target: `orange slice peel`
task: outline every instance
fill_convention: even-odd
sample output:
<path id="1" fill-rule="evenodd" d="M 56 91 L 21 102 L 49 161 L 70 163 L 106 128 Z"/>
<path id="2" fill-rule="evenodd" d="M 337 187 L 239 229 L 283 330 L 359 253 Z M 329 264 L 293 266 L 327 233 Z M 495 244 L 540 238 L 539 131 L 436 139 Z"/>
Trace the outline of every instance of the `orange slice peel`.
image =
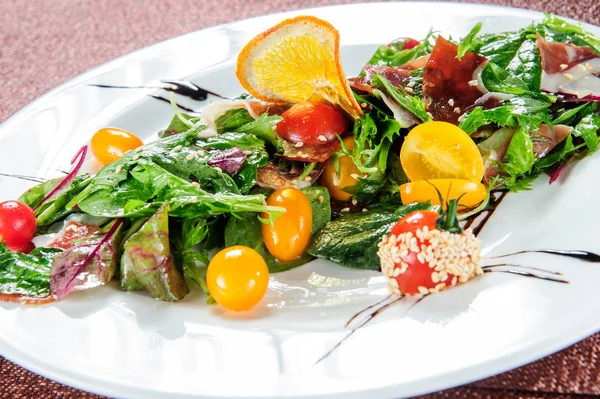
<path id="1" fill-rule="evenodd" d="M 329 23 L 312 16 L 298 16 L 283 21 L 253 38 L 242 50 L 238 56 L 236 74 L 241 84 L 251 95 L 260 100 L 273 103 L 292 103 L 325 101 L 338 106 L 355 119 L 362 114 L 361 108 L 353 95 L 340 62 L 339 46 L 340 38 L 339 32 Z"/>

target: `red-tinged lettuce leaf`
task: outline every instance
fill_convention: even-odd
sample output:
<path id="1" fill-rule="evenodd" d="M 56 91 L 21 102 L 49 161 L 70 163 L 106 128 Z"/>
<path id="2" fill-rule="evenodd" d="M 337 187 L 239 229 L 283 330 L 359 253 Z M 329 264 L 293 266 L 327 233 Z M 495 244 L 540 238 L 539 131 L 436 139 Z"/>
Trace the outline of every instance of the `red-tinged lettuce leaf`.
<path id="1" fill-rule="evenodd" d="M 72 247 L 59 254 L 53 261 L 50 283 L 52 296 L 57 300 L 61 300 L 73 291 L 84 290 L 103 285 L 110 281 L 115 274 L 119 243 L 122 237 L 122 219 L 117 219 L 106 233 L 96 232 L 89 236 L 76 241 Z"/>
<path id="2" fill-rule="evenodd" d="M 337 140 L 330 142 L 319 144 L 305 144 L 301 147 L 296 147 L 295 144 L 286 140 L 281 140 L 283 152 L 282 154 L 276 154 L 276 156 L 292 161 L 311 162 L 317 162 L 321 163 L 326 161 L 335 152 L 339 151 L 340 147 L 339 141 Z"/>
<path id="3" fill-rule="evenodd" d="M 99 226 L 92 225 L 75 220 L 66 220 L 62 229 L 56 235 L 46 246 L 50 248 L 59 248 L 65 250 L 72 248 L 78 240 L 91 236 L 99 230 Z"/>
<path id="4" fill-rule="evenodd" d="M 222 150 L 216 150 L 211 153 L 211 156 L 207 162 L 210 167 L 217 167 L 225 173 L 229 175 L 236 175 L 242 167 L 247 157 L 241 148 L 237 147 L 234 147 Z"/>
<path id="5" fill-rule="evenodd" d="M 461 114 L 474 105 L 477 100 L 483 94 L 476 86 L 468 83 L 476 79 L 475 72 L 488 60 L 484 57 L 467 51 L 461 59 L 457 59 L 458 46 L 439 36 L 425 68 L 423 76 L 423 96 L 427 109 L 432 115 L 434 120 L 443 121 L 458 124 L 458 119 Z"/>
<path id="6" fill-rule="evenodd" d="M 541 62 L 543 71 L 549 74 L 553 74 L 563 72 L 577 65 L 590 60 L 599 57 L 591 47 L 581 46 L 576 46 L 570 43 L 552 42 L 546 41 L 541 35 L 537 34 L 536 42 L 541 58 Z"/>
<path id="7" fill-rule="evenodd" d="M 169 206 L 166 202 L 159 208 L 157 212 L 146 221 L 139 230 L 128 238 L 123 247 L 123 254 L 121 260 L 121 286 L 125 291 L 140 290 L 147 290 L 153 298 L 164 301 L 174 301 L 182 299 L 189 293 L 189 289 L 180 270 L 175 266 L 169 243 Z"/>

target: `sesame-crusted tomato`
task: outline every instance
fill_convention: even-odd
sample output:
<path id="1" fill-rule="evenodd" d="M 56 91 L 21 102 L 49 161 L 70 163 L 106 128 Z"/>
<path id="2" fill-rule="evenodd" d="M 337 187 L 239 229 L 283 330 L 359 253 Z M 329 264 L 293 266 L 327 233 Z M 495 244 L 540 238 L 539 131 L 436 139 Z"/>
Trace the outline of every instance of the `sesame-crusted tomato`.
<path id="1" fill-rule="evenodd" d="M 348 124 L 342 112 L 332 105 L 327 103 L 313 103 L 307 102 L 295 104 L 281 115 L 283 120 L 277 124 L 277 132 L 288 141 L 311 145 L 329 143 L 337 140 L 336 135 L 341 135 L 348 129 Z"/>
<path id="2" fill-rule="evenodd" d="M 452 226 L 453 232 L 440 229 L 440 214 L 432 211 L 416 211 L 407 215 L 396 223 L 389 235 L 384 237 L 380 243 L 378 254 L 380 258 L 382 271 L 388 278 L 390 289 L 394 292 L 401 295 L 422 295 L 437 292 L 461 282 L 466 282 L 471 278 L 482 273 L 479 263 L 481 258 L 479 250 L 479 241 L 470 230 L 465 231 L 455 230 L 457 226 Z M 448 216 L 444 214 L 442 219 Z"/>

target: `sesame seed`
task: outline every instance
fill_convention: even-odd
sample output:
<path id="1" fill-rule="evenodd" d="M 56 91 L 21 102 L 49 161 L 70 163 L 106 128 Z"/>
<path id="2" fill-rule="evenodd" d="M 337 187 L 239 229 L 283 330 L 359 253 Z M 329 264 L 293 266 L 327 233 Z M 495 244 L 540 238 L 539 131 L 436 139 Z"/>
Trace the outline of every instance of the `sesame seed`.
<path id="1" fill-rule="evenodd" d="M 180 152 L 183 148 L 183 146 L 181 145 L 179 145 L 173 148 L 174 153 L 175 152 Z"/>
<path id="2" fill-rule="evenodd" d="M 196 188 L 200 188 L 201 187 L 199 183 L 197 182 L 192 182 L 191 185 Z"/>
<path id="3" fill-rule="evenodd" d="M 353 198 L 351 202 L 352 202 L 353 205 L 357 205 L 358 202 L 357 199 Z"/>
<path id="4" fill-rule="evenodd" d="M 300 148 L 305 144 L 302 142 L 298 142 L 294 144 L 295 148 Z"/>
<path id="5" fill-rule="evenodd" d="M 458 122 L 462 122 L 466 117 L 467 119 L 467 114 L 462 114 L 460 117 L 459 115 Z"/>
<path id="6" fill-rule="evenodd" d="M 450 106 L 454 106 L 455 102 L 454 99 L 450 99 L 449 98 L 448 103 Z"/>
<path id="7" fill-rule="evenodd" d="M 405 86 L 405 91 L 408 93 L 413 93 L 413 88 L 407 86 L 406 88 Z"/>
<path id="8" fill-rule="evenodd" d="M 429 290 L 426 288 L 422 286 L 418 286 L 418 291 L 422 294 L 424 295 L 429 293 Z"/>
<path id="9" fill-rule="evenodd" d="M 196 203 L 200 200 L 196 197 L 190 197 L 188 200 L 188 202 L 192 203 Z"/>
<path id="10" fill-rule="evenodd" d="M 585 64 L 587 65 L 586 66 L 587 70 L 591 70 L 590 71 L 592 70 L 592 66 L 589 62 Z"/>
<path id="11" fill-rule="evenodd" d="M 318 198 L 318 202 L 321 203 L 323 203 L 324 199 L 324 198 L 323 196 L 319 196 Z"/>
<path id="12" fill-rule="evenodd" d="M 446 284 L 444 283 L 440 283 L 435 286 L 436 290 L 440 291 L 446 287 Z"/>
<path id="13" fill-rule="evenodd" d="M 353 172 L 350 176 L 355 180 L 358 180 L 360 176 L 358 174 L 354 173 Z"/>
<path id="14" fill-rule="evenodd" d="M 413 88 L 415 86 L 415 82 L 414 81 L 410 81 L 407 85 L 407 87 Z"/>
<path id="15" fill-rule="evenodd" d="M 249 150 L 244 150 L 243 153 L 245 155 L 250 155 L 252 152 Z"/>
<path id="16" fill-rule="evenodd" d="M 273 131 L 276 131 L 277 129 L 277 125 L 273 125 L 272 128 Z"/>
<path id="17" fill-rule="evenodd" d="M 77 231 L 77 227 L 73 224 L 69 224 L 65 229 L 65 231 L 70 231 L 74 232 Z"/>
<path id="18" fill-rule="evenodd" d="M 303 179 L 306 181 L 311 181 L 312 179 L 312 177 L 311 176 L 307 176 Z"/>
<path id="19" fill-rule="evenodd" d="M 119 164 L 115 169 L 115 173 L 118 174 L 121 172 L 122 168 L 122 164 Z"/>
<path id="20" fill-rule="evenodd" d="M 438 272 L 434 272 L 436 271 L 432 272 L 431 277 L 432 282 L 437 284 L 438 282 L 439 284 L 440 278 Z"/>
<path id="21" fill-rule="evenodd" d="M 581 119 L 581 122 L 588 123 L 591 121 L 589 117 L 585 117 Z"/>
<path id="22" fill-rule="evenodd" d="M 468 85 L 473 86 L 478 86 L 479 84 L 478 80 L 470 80 L 468 83 Z"/>
<path id="23" fill-rule="evenodd" d="M 346 207 L 342 209 L 341 208 L 341 212 L 349 212 L 350 210 L 350 208 Z"/>
<path id="24" fill-rule="evenodd" d="M 205 151 L 203 150 L 199 150 L 198 149 L 197 154 L 199 157 L 203 157 L 205 155 Z M 244 151 L 244 155 L 246 152 L 247 151 Z"/>
<path id="25" fill-rule="evenodd" d="M 461 113 L 461 109 L 459 107 L 455 107 L 454 110 L 455 113 L 459 114 Z"/>
<path id="26" fill-rule="evenodd" d="M 196 153 L 192 153 L 188 154 L 185 158 L 186 160 L 190 161 L 196 157 Z"/>
<path id="27" fill-rule="evenodd" d="M 563 77 L 568 80 L 573 80 L 573 75 L 568 73 L 564 73 L 566 74 L 563 74 Z"/>
<path id="28" fill-rule="evenodd" d="M 369 210 L 367 208 L 363 208 L 362 211 L 362 212 L 366 212 Z"/>
<path id="29" fill-rule="evenodd" d="M 323 135 L 319 135 L 318 138 L 319 141 L 326 142 L 327 140 L 327 138 Z"/>
<path id="30" fill-rule="evenodd" d="M 582 71 L 586 71 L 586 66 L 585 66 L 582 64 L 578 64 L 579 69 Z"/>
<path id="31" fill-rule="evenodd" d="M 431 112 L 426 112 L 428 116 L 432 119 L 433 119 L 433 116 Z"/>
<path id="32" fill-rule="evenodd" d="M 215 166 L 214 169 L 221 173 L 222 173 L 222 169 L 219 167 Z"/>
<path id="33" fill-rule="evenodd" d="M 368 104 L 364 102 L 363 102 L 360 104 L 361 108 L 366 108 Z"/>
<path id="34" fill-rule="evenodd" d="M 563 70 L 567 68 L 568 66 L 568 64 L 560 64 L 560 69 Z"/>

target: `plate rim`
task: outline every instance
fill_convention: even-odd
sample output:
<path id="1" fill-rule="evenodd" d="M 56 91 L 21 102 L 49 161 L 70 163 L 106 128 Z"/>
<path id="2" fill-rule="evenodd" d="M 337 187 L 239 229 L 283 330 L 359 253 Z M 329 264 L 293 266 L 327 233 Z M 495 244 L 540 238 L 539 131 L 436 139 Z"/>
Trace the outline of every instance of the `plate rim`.
<path id="1" fill-rule="evenodd" d="M 443 374 L 436 380 L 427 377 L 428 384 L 402 393 L 394 392 L 400 387 L 396 382 L 374 388 L 320 395 L 294 395 L 285 397 L 297 399 L 312 399 L 316 397 L 360 399 L 367 393 L 369 397 L 386 398 L 395 398 L 427 394 L 464 385 L 512 370 L 554 354 L 600 331 L 600 318 L 595 324 L 576 333 L 553 340 L 552 349 L 547 349 L 547 338 L 524 350 L 505 355 L 486 362 L 486 367 L 476 365 L 456 370 Z M 379 1 L 321 6 L 265 14 L 233 21 L 197 30 L 169 38 L 132 51 L 107 61 L 69 79 L 39 96 L 15 112 L 0 124 L 0 132 L 19 122 L 39 105 L 64 91 L 102 74 L 114 65 L 135 57 L 144 52 L 191 35 L 202 33 L 209 34 L 227 27 L 259 20 L 278 17 L 285 18 L 295 15 L 318 12 L 325 9 L 378 6 L 385 7 L 395 3 Z M 148 389 L 129 386 L 121 382 L 104 380 L 100 377 L 91 377 L 66 370 L 58 364 L 42 361 L 19 350 L 0 340 L 0 356 L 13 363 L 43 377 L 70 387 L 105 396 L 136 398 L 160 397 L 161 393 Z M 452 8 L 474 7 L 483 10 L 494 10 L 502 12 L 506 16 L 520 16 L 539 19 L 545 12 L 501 5 L 451 1 L 404 1 L 396 4 L 423 7 L 435 5 Z M 170 398 L 210 397 L 205 394 L 193 395 L 169 392 Z M 568 17 L 560 16 L 565 20 L 582 24 L 586 28 L 600 29 L 600 27 Z M 418 384 L 421 380 L 411 382 L 411 388 Z M 257 396 L 245 396 L 246 399 L 261 398 Z M 219 395 L 215 397 L 229 398 L 230 396 Z"/>

